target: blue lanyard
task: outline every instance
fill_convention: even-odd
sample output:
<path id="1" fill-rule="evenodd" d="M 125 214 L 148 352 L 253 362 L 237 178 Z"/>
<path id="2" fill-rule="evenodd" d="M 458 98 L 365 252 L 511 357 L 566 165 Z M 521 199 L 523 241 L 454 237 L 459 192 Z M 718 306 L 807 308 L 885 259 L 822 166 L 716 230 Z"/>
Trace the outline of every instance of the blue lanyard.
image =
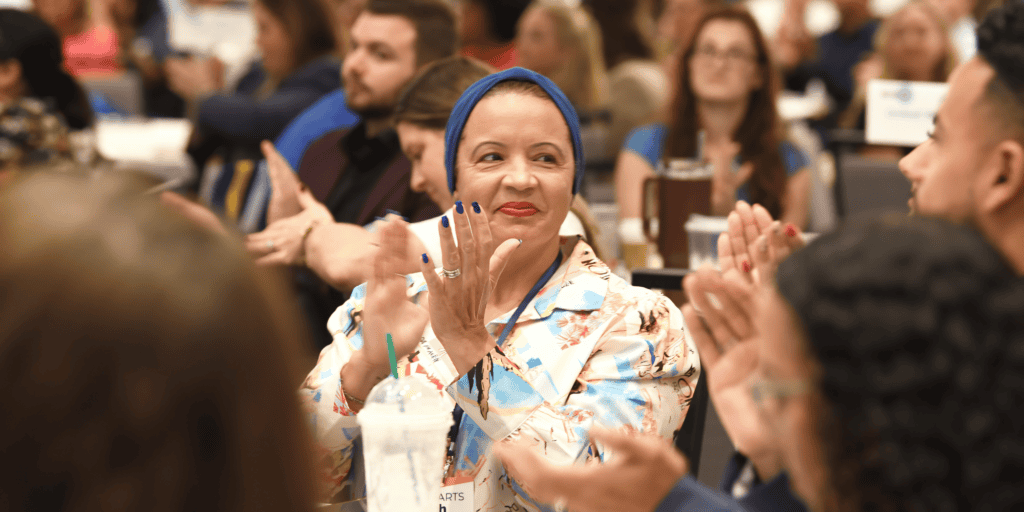
<path id="1" fill-rule="evenodd" d="M 554 261 L 524 298 L 520 304 L 510 317 L 503 330 L 496 342 L 497 347 L 501 347 L 512 330 L 513 330 L 518 319 L 522 313 L 543 287 L 551 278 L 561 264 L 562 260 L 562 254 L 560 249 Z M 464 412 L 457 403 L 452 413 L 454 422 L 449 433 L 448 465 L 454 464 L 453 460 L 455 448 L 455 444 Z"/>
<path id="2" fill-rule="evenodd" d="M 497 340 L 496 345 L 501 347 L 512 330 L 521 314 L 542 288 L 551 278 L 562 262 L 562 254 L 560 249 L 554 261 L 528 293 L 520 304 L 511 316 Z"/>

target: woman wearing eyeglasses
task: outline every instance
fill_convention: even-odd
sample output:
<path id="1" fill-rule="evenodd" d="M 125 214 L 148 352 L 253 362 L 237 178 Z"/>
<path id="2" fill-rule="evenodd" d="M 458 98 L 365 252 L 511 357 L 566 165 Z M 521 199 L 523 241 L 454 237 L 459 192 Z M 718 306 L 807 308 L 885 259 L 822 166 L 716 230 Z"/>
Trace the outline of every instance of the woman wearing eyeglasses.
<path id="1" fill-rule="evenodd" d="M 810 179 L 807 157 L 791 144 L 783 140 L 783 126 L 776 109 L 776 78 L 768 56 L 766 44 L 753 18 L 745 10 L 730 7 L 710 11 L 699 23 L 687 51 L 681 53 L 676 80 L 677 90 L 667 124 L 656 123 L 638 127 L 627 138 L 616 165 L 616 188 L 621 220 L 640 218 L 643 181 L 654 175 L 660 161 L 680 158 L 695 159 L 712 165 L 714 169 L 711 203 L 712 215 L 727 216 L 738 199 L 763 205 L 775 218 L 802 228 L 807 224 Z"/>

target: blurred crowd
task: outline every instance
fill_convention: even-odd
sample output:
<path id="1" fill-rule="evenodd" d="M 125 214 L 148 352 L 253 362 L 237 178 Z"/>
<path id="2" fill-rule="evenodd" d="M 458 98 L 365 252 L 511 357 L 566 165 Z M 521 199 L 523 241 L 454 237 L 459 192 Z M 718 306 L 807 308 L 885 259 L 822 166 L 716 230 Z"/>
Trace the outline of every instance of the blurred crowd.
<path id="1" fill-rule="evenodd" d="M 265 0 L 35 0 L 0 12 L 0 510 L 313 510 L 315 504 L 364 498 L 357 414 L 372 387 L 389 373 L 383 332 L 395 333 L 399 372 L 425 378 L 451 402 L 454 420 L 444 475 L 474 481 L 475 510 L 668 511 L 1013 510 L 1024 505 L 1024 441 L 1018 408 L 1024 405 L 1024 15 L 1022 0 Z M 677 296 L 630 285 L 629 276 L 659 259 L 631 257 L 629 247 L 657 245 L 649 186 L 681 165 L 707 173 L 700 204 L 728 227 L 716 240 L 717 265 L 677 274 Z M 949 84 L 927 140 L 915 148 L 874 144 L 865 140 L 869 81 L 876 79 Z M 158 162 L 118 161 L 101 153 L 97 139 L 103 123 L 138 123 L 156 119 L 186 120 L 191 132 L 181 156 L 191 180 L 168 182 L 151 169 Z M 844 216 L 836 203 L 841 148 L 909 183 L 911 215 Z M 719 492 L 695 481 L 680 436 L 702 392 L 709 397 L 734 449 Z M 661 195 L 661 232 L 683 229 L 664 216 L 689 198 Z"/>

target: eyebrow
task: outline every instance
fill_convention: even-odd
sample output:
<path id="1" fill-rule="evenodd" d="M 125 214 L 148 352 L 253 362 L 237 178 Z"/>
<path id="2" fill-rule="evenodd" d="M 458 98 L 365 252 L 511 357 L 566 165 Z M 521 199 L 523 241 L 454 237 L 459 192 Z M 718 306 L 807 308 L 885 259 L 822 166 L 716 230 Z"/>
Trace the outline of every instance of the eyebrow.
<path id="1" fill-rule="evenodd" d="M 549 146 L 555 150 L 560 158 L 565 158 L 561 148 L 557 145 L 553 143 L 549 142 L 540 142 L 530 146 L 531 149 L 535 149 L 546 146 Z"/>
<path id="2" fill-rule="evenodd" d="M 474 146 L 472 153 L 479 151 L 483 147 L 488 145 L 492 145 L 497 146 L 503 149 L 508 148 L 505 144 L 495 141 L 484 141 Z"/>
<path id="3" fill-rule="evenodd" d="M 536 149 L 541 147 L 550 146 L 554 151 L 558 153 L 558 156 L 564 158 L 564 154 L 561 148 L 554 143 L 550 142 L 539 142 L 530 146 L 529 149 Z M 495 141 L 483 141 L 475 146 L 473 149 L 473 153 L 488 145 L 493 145 L 507 150 L 507 145 L 503 143 Z"/>
<path id="4" fill-rule="evenodd" d="M 376 51 L 393 52 L 392 47 L 384 42 L 380 41 L 372 41 L 363 44 L 366 46 L 372 51 Z"/>

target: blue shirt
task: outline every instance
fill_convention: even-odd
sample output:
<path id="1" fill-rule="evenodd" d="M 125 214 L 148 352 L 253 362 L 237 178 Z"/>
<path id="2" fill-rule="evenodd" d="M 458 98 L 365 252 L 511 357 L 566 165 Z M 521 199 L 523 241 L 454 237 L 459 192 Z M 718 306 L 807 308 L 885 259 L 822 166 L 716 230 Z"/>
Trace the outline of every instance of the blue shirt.
<path id="1" fill-rule="evenodd" d="M 645 160 L 651 167 L 656 169 L 663 156 L 664 143 L 668 133 L 668 126 L 658 123 L 639 126 L 630 132 L 623 146 L 623 150 L 633 152 Z M 779 148 L 787 176 L 792 176 L 809 165 L 809 159 L 805 154 L 789 142 L 782 141 Z M 750 202 L 749 186 L 745 183 L 737 191 L 737 199 Z"/>
<path id="2" fill-rule="evenodd" d="M 728 493 L 735 483 L 743 466 L 748 462 L 745 457 L 737 453 L 731 459 L 724 473 L 719 492 L 704 486 L 689 475 L 682 477 L 660 504 L 655 512 L 807 512 L 805 505 L 792 491 L 788 476 L 784 471 L 768 482 L 756 480 L 748 493 L 740 499 L 735 499 Z"/>

